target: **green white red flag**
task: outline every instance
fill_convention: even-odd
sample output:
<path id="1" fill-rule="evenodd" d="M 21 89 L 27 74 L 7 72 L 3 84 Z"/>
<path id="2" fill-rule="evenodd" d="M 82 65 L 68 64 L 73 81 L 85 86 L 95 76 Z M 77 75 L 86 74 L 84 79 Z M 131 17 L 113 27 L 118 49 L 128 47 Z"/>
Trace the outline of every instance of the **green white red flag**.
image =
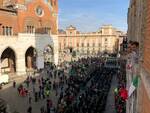
<path id="1" fill-rule="evenodd" d="M 138 87 L 139 81 L 139 77 L 137 76 L 135 76 L 132 81 L 131 85 L 128 92 L 128 97 L 130 97 L 136 89 Z"/>

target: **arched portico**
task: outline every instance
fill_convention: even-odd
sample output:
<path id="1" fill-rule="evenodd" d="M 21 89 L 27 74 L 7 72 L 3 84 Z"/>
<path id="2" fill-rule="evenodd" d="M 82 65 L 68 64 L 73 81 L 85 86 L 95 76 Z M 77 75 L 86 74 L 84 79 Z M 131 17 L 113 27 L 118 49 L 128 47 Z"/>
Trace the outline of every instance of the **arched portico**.
<path id="1" fill-rule="evenodd" d="M 37 68 L 36 67 L 36 57 L 37 53 L 34 47 L 30 46 L 26 51 L 25 56 L 25 61 L 26 69 L 30 69 L 29 70 Z"/>
<path id="2" fill-rule="evenodd" d="M 2 52 L 1 57 L 1 73 L 15 73 L 16 71 L 16 55 L 13 49 L 9 47 L 8 47 Z"/>
<path id="3" fill-rule="evenodd" d="M 44 49 L 43 53 L 44 55 L 44 62 L 54 62 L 54 51 L 52 46 L 51 45 L 47 45 Z"/>

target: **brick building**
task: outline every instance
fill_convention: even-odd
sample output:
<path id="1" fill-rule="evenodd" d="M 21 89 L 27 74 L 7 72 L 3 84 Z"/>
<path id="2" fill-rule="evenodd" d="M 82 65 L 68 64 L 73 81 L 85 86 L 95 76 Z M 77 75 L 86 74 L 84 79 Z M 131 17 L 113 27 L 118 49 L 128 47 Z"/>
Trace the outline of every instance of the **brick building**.
<path id="1" fill-rule="evenodd" d="M 11 2 L 8 0 L 1 0 L 4 1 L 0 4 L 1 10 L 0 9 L 1 19 L 0 17 L 1 25 L 1 34 L 5 35 L 10 34 L 10 35 L 12 34 L 16 35 L 19 33 L 43 33 L 47 32 L 48 33 L 57 34 L 57 16 L 58 10 L 57 1 L 53 0 L 51 0 L 52 2 L 51 4 L 50 0 L 47 0 L 47 4 L 46 1 L 44 4 L 44 0 L 11 0 Z M 11 18 L 11 22 L 10 20 Z"/>
<path id="2" fill-rule="evenodd" d="M 53 59 L 57 65 L 58 54 L 57 45 L 57 40 L 58 18 L 58 1 L 56 0 L 0 0 L 0 16 L 1 14 L 0 21 L 0 44 L 1 66 L 1 73 L 11 72 L 16 72 L 20 74 L 26 73 L 26 70 L 36 68 L 42 68 L 44 63 L 45 55 L 45 54 L 49 54 L 49 60 L 53 61 Z"/>
<path id="3" fill-rule="evenodd" d="M 123 37 L 126 37 L 126 34 L 121 31 L 117 30 L 117 29 L 110 25 L 104 25 L 97 31 L 96 32 L 84 33 L 79 32 L 75 27 L 71 25 L 72 26 L 67 27 L 66 31 L 62 30 L 59 33 L 59 38 L 58 43 L 59 41 L 59 47 L 60 57 L 65 55 L 68 56 L 68 54 L 65 54 L 70 52 L 69 49 L 77 54 L 78 57 L 92 56 L 96 56 L 106 52 L 109 53 L 118 53 L 120 45 L 122 42 Z"/>
<path id="4" fill-rule="evenodd" d="M 149 113 L 150 111 L 150 58 L 149 60 L 150 56 L 150 49 L 149 51 L 150 45 L 150 6 L 149 8 L 150 4 L 150 1 L 148 0 L 145 1 L 146 10 L 145 23 L 146 21 L 145 26 L 146 29 L 145 30 L 144 43 L 143 60 L 141 76 L 142 79 L 141 84 L 141 88 L 142 86 L 141 90 L 142 94 L 141 95 L 141 113 Z"/>
<path id="5" fill-rule="evenodd" d="M 128 12 L 128 39 L 134 41 L 138 41 L 140 46 L 139 51 L 139 63 L 134 65 L 134 69 L 139 71 L 133 71 L 132 74 L 127 73 L 127 77 L 133 78 L 134 75 L 136 75 L 140 77 L 140 83 L 137 90 L 136 90 L 133 95 L 129 100 L 128 98 L 127 107 L 127 113 L 149 113 L 150 111 L 150 62 L 149 58 L 150 54 L 149 48 L 150 48 L 150 9 L 150 1 L 148 0 L 130 0 L 130 4 Z M 127 83 L 130 83 L 129 80 Z M 128 85 L 130 84 L 126 84 Z"/>

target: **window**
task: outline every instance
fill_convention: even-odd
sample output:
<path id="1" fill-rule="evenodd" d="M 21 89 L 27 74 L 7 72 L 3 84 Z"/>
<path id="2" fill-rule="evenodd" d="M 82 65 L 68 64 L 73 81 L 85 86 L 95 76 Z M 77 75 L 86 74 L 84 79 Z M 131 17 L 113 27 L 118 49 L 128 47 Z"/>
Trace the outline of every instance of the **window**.
<path id="1" fill-rule="evenodd" d="M 79 43 L 77 43 L 77 47 L 79 47 Z"/>
<path id="2" fill-rule="evenodd" d="M 47 3 L 50 1 L 48 0 L 43 0 Z"/>
<path id="3" fill-rule="evenodd" d="M 89 48 L 87 51 L 88 56 L 90 53 Z"/>
<path id="4" fill-rule="evenodd" d="M 53 0 L 51 0 L 51 6 L 53 6 Z"/>
<path id="5" fill-rule="evenodd" d="M 12 35 L 12 27 L 4 26 L 2 27 L 3 31 L 2 34 L 4 35 L 8 35 L 6 36 L 11 35 Z"/>
<path id="6" fill-rule="evenodd" d="M 34 33 L 35 31 L 35 30 L 34 26 L 27 26 L 26 28 L 26 32 L 29 33 Z"/>
<path id="7" fill-rule="evenodd" d="M 44 9 L 43 11 L 42 7 L 39 6 L 35 8 L 37 9 L 35 10 L 36 14 L 40 17 L 44 15 Z"/>
<path id="8" fill-rule="evenodd" d="M 83 49 L 81 50 L 82 54 L 84 54 L 84 50 Z"/>
<path id="9" fill-rule="evenodd" d="M 66 43 L 64 41 L 64 49 L 66 47 Z"/>
<path id="10" fill-rule="evenodd" d="M 70 46 L 72 46 L 72 42 L 69 42 Z"/>
<path id="11" fill-rule="evenodd" d="M 105 38 L 105 43 L 107 40 L 107 38 Z"/>
<path id="12" fill-rule="evenodd" d="M 95 43 L 93 43 L 93 47 L 95 47 Z"/>
<path id="13" fill-rule="evenodd" d="M 95 54 L 95 49 L 93 47 L 92 54 Z"/>
<path id="14" fill-rule="evenodd" d="M 89 43 L 87 43 L 87 47 L 89 47 Z"/>
<path id="15" fill-rule="evenodd" d="M 82 43 L 82 47 L 84 47 L 84 43 Z"/>
<path id="16" fill-rule="evenodd" d="M 12 35 L 12 27 L 9 27 L 9 35 Z"/>
<path id="17" fill-rule="evenodd" d="M 54 5 L 56 5 L 56 0 L 54 1 Z"/>
<path id="18" fill-rule="evenodd" d="M 5 31 L 7 36 L 8 34 L 9 36 L 9 27 L 7 25 L 5 29 L 7 29 Z"/>
<path id="19" fill-rule="evenodd" d="M 49 27 L 45 27 L 45 33 L 47 34 L 51 34 L 51 28 Z"/>
<path id="20" fill-rule="evenodd" d="M 98 46 L 100 47 L 101 45 L 99 42 Z"/>
<path id="21" fill-rule="evenodd" d="M 29 26 L 26 27 L 26 32 L 29 33 Z"/>

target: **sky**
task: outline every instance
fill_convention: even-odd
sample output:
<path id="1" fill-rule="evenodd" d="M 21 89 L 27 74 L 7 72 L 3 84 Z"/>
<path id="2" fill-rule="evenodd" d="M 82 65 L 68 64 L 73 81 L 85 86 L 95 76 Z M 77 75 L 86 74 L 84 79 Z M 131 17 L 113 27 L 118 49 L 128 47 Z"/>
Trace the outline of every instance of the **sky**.
<path id="1" fill-rule="evenodd" d="M 84 32 L 92 32 L 96 31 L 103 25 L 111 24 L 112 25 L 120 30 L 125 31 L 126 33 L 127 27 L 127 15 L 129 3 L 129 0 L 58 0 L 59 2 L 59 29 L 65 29 L 70 25 L 72 25 L 76 27 L 79 31 Z"/>

